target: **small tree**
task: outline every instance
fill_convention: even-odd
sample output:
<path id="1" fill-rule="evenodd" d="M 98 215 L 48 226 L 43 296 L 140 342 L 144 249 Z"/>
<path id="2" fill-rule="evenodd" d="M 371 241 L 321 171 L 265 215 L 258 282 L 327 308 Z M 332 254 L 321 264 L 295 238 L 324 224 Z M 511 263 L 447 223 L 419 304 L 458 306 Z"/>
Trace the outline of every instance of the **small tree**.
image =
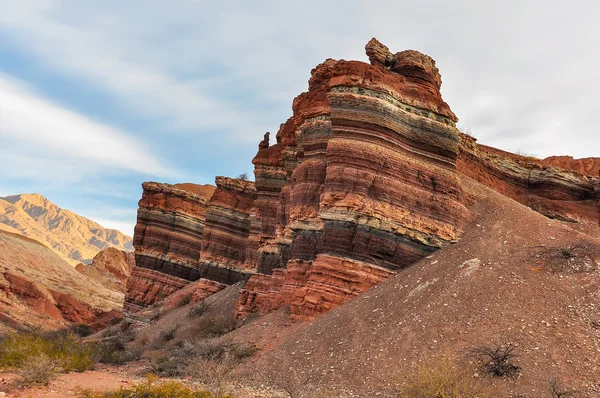
<path id="1" fill-rule="evenodd" d="M 240 174 L 236 177 L 239 179 L 244 180 L 248 180 L 249 176 L 247 172 L 246 174 L 245 172 Z"/>
<path id="2" fill-rule="evenodd" d="M 506 344 L 499 344 L 488 346 L 484 346 L 476 348 L 472 351 L 472 355 L 477 358 L 482 362 L 482 369 L 489 375 L 500 377 L 510 377 L 518 375 L 520 371 L 520 367 L 512 362 L 519 356 L 516 352 L 518 347 L 513 343 L 508 343 Z"/>

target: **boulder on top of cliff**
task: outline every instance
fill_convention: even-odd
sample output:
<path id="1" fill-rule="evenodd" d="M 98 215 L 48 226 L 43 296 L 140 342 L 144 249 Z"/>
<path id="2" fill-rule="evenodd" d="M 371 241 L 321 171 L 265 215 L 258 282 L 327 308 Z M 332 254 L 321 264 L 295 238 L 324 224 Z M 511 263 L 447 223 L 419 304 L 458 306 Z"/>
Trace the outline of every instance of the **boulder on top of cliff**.
<path id="1" fill-rule="evenodd" d="M 372 38 L 365 46 L 366 53 L 369 58 L 370 64 L 386 67 L 390 67 L 392 63 L 394 57 L 389 48 L 380 42 L 376 38 Z"/>
<path id="2" fill-rule="evenodd" d="M 377 66 L 382 66 L 391 71 L 399 74 L 410 80 L 417 82 L 424 82 L 430 84 L 438 91 L 441 86 L 441 77 L 434 60 L 427 55 L 414 50 L 406 50 L 392 54 L 387 46 L 378 41 L 376 38 L 372 38 L 365 47 L 366 53 L 371 64 Z"/>
<path id="3" fill-rule="evenodd" d="M 434 60 L 429 56 L 414 50 L 407 50 L 397 53 L 393 56 L 393 60 L 390 69 L 393 72 L 403 75 L 410 81 L 422 84 L 427 84 L 436 90 L 439 91 L 441 87 L 441 76 Z"/>
<path id="4" fill-rule="evenodd" d="M 269 146 L 270 137 L 270 133 L 268 132 L 267 131 L 264 135 L 263 140 L 259 143 L 258 147 L 260 151 L 260 149 L 268 148 Z"/>

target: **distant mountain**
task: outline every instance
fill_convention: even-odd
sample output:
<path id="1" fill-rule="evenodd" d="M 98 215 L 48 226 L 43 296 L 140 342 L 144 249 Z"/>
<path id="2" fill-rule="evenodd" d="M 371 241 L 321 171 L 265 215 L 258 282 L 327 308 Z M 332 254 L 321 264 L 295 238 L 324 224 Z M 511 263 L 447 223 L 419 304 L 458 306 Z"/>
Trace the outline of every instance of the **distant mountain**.
<path id="1" fill-rule="evenodd" d="M 103 249 L 111 247 L 126 251 L 133 250 L 132 238 L 114 229 L 107 229 L 95 222 L 65 209 L 60 208 L 43 196 L 38 194 L 23 194 L 4 197 L 0 197 L 0 230 L 20 234 L 38 241 L 49 247 L 73 267 L 80 263 L 90 264 L 94 256 Z"/>

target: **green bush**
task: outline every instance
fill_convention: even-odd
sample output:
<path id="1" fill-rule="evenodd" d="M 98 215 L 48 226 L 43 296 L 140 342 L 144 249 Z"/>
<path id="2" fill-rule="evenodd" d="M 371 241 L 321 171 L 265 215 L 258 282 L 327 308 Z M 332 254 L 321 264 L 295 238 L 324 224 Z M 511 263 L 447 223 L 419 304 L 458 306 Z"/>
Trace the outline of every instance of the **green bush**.
<path id="1" fill-rule="evenodd" d="M 44 356 L 52 360 L 65 372 L 75 371 L 82 372 L 94 366 L 100 357 L 99 345 L 95 343 L 87 343 L 83 341 L 76 335 L 71 333 L 61 334 L 19 333 L 9 333 L 0 342 L 0 368 L 12 368 L 19 369 L 25 367 L 37 358 Z"/>
<path id="2" fill-rule="evenodd" d="M 216 396 L 206 391 L 194 391 L 179 382 L 171 381 L 161 383 L 157 382 L 156 376 L 149 376 L 146 381 L 135 386 L 118 390 L 113 392 L 99 393 L 88 390 L 79 393 L 80 398 L 169 398 L 217 398 Z M 220 398 L 235 398 L 231 396 L 223 396 Z"/>

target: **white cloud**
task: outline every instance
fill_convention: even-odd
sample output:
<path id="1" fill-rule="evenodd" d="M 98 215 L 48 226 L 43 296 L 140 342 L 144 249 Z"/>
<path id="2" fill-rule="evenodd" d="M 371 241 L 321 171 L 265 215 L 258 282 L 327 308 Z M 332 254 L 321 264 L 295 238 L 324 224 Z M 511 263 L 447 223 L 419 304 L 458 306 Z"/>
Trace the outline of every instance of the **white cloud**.
<path id="1" fill-rule="evenodd" d="M 3 167 L 10 169 L 9 175 L 14 178 L 20 175 L 26 178 L 62 180 L 80 180 L 87 173 L 94 171 L 127 170 L 145 174 L 161 176 L 169 176 L 174 173 L 164 166 L 160 160 L 153 156 L 138 142 L 125 133 L 61 107 L 38 95 L 29 89 L 22 83 L 0 72 L 0 137 L 4 144 L 0 150 L 3 160 Z"/>
<path id="2" fill-rule="evenodd" d="M 482 142 L 512 150 L 521 149 L 542 154 L 569 152 L 577 156 L 592 156 L 596 124 L 593 115 L 600 104 L 594 93 L 600 90 L 600 60 L 595 51 L 600 30 L 595 20 L 600 10 L 599 2 L 583 1 L 576 7 L 569 3 L 509 0 L 496 4 L 471 0 L 452 2 L 431 0 L 419 2 L 346 1 L 343 8 L 334 3 L 305 1 L 301 3 L 263 1 L 215 3 L 187 0 L 162 1 L 94 2 L 38 0 L 17 2 L 6 0 L 0 15 L 0 31 L 6 39 L 37 58 L 44 66 L 109 94 L 121 106 L 171 132 L 194 131 L 189 140 L 232 140 L 239 146 L 258 141 L 265 130 L 274 130 L 285 120 L 292 98 L 305 88 L 310 69 L 325 58 L 365 59 L 363 47 L 370 37 L 377 36 L 394 51 L 412 47 L 434 56 L 444 79 L 443 94 L 464 125 L 472 130 Z M 565 143 L 565 135 L 576 134 L 578 139 Z"/>
<path id="3" fill-rule="evenodd" d="M 88 5 L 80 6 L 80 2 L 59 2 L 47 1 L 12 3 L 10 7 L 5 7 L 0 17 L 0 28 L 8 32 L 13 40 L 45 64 L 73 78 L 80 79 L 99 90 L 106 91 L 131 112 L 157 122 L 162 128 L 170 131 L 227 129 L 224 135 L 236 135 L 240 138 L 255 141 L 254 137 L 248 138 L 247 130 L 255 130 L 258 135 L 266 128 L 259 114 L 238 106 L 219 100 L 218 76 L 203 76 L 200 65 L 210 66 L 205 59 L 198 59 L 198 52 L 192 47 L 197 45 L 190 40 L 185 46 L 177 45 L 180 41 L 164 28 L 165 24 L 178 24 L 178 16 L 173 14 L 171 5 L 156 3 L 144 11 L 139 8 L 102 6 L 98 2 L 93 9 Z M 184 65 L 192 62 L 196 71 L 192 77 L 184 78 L 168 69 L 176 68 L 173 64 Z M 197 20 L 183 14 L 183 32 L 197 24 Z M 194 29 L 186 38 L 205 39 Z M 220 82 L 227 83 L 230 79 L 222 76 Z M 171 45 L 181 52 L 170 51 Z M 158 46 L 155 42 L 163 43 L 164 47 Z"/>
<path id="4" fill-rule="evenodd" d="M 105 219 L 99 218 L 91 219 L 101 225 L 102 227 L 111 229 L 115 229 L 125 234 L 130 237 L 133 237 L 134 229 L 136 222 L 135 216 L 131 221 L 125 221 L 110 219 Z"/>

